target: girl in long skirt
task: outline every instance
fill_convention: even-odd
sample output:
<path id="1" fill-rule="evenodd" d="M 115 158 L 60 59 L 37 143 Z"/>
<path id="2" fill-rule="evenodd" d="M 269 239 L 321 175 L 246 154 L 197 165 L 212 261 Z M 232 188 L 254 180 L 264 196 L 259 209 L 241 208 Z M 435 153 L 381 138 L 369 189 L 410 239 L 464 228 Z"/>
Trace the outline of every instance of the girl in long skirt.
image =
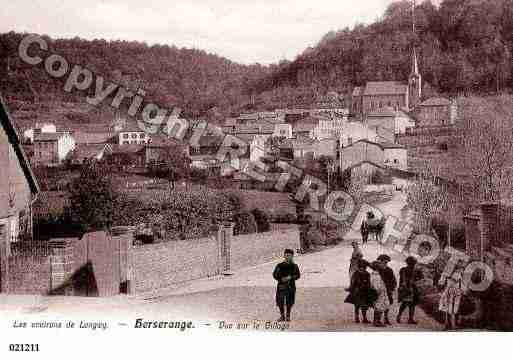
<path id="1" fill-rule="evenodd" d="M 379 327 L 385 327 L 381 320 L 382 314 L 386 311 L 390 309 L 390 303 L 385 283 L 382 278 L 380 271 L 382 267 L 382 263 L 378 261 L 374 261 L 371 265 L 372 271 L 370 276 L 371 278 L 371 288 L 375 289 L 376 295 L 376 299 L 373 304 L 374 310 L 374 317 L 373 322 L 374 326 Z"/>
<path id="2" fill-rule="evenodd" d="M 457 268 L 453 274 L 449 277 L 443 278 L 439 281 L 443 283 L 445 278 L 445 286 L 440 298 L 439 305 L 439 310 L 445 313 L 446 317 L 445 318 L 446 322 L 445 329 L 450 330 L 456 327 L 456 316 L 459 311 L 461 299 L 464 293 L 464 289 L 462 285 L 463 273 L 461 268 Z"/>

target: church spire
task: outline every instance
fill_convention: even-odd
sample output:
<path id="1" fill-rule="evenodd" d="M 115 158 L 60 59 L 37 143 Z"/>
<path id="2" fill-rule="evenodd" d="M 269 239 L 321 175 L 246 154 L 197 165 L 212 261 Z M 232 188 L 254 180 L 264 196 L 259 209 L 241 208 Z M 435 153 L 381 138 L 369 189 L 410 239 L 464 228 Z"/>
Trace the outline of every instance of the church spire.
<path id="1" fill-rule="evenodd" d="M 414 75 L 420 76 L 417 57 L 416 48 L 417 47 L 413 46 L 412 63 L 412 67 L 411 74 Z"/>
<path id="2" fill-rule="evenodd" d="M 422 92 L 422 85 L 421 76 L 419 70 L 416 45 L 416 29 L 415 10 L 416 4 L 415 0 L 412 0 L 412 32 L 414 40 L 412 46 L 412 65 L 411 72 L 409 78 L 408 85 L 409 91 L 409 107 L 412 109 L 416 107 L 420 103 Z"/>

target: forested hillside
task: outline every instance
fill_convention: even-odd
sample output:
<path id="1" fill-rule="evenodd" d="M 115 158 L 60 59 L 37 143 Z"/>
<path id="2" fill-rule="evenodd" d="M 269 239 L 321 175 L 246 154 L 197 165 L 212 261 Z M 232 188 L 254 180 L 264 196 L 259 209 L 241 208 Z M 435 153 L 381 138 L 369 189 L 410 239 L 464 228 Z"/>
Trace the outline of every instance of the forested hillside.
<path id="1" fill-rule="evenodd" d="M 255 89 L 262 101 L 280 101 L 286 93 L 289 100 L 294 97 L 300 102 L 307 98 L 333 90 L 341 92 L 349 92 L 353 86 L 363 84 L 369 80 L 406 80 L 411 70 L 411 49 L 415 43 L 419 50 L 419 66 L 425 80 L 437 91 L 448 94 L 479 93 L 490 93 L 513 89 L 512 63 L 513 43 L 513 0 L 443 0 L 438 8 L 429 1 L 418 2 L 415 12 L 416 24 L 416 35 L 412 31 L 412 10 L 411 1 L 400 1 L 391 4 L 381 18 L 369 25 L 358 25 L 351 29 L 347 28 L 326 34 L 317 46 L 307 49 L 292 62 L 281 64 L 278 70 L 258 83 Z"/>
<path id="2" fill-rule="evenodd" d="M 98 75 L 102 75 L 106 80 L 116 82 L 135 90 L 142 87 L 147 93 L 145 98 L 156 102 L 164 106 L 180 106 L 188 116 L 198 116 L 216 108 L 227 112 L 248 100 L 246 88 L 257 79 L 268 73 L 269 68 L 257 64 L 249 66 L 236 64 L 227 59 L 195 49 L 182 49 L 165 45 L 150 46 L 138 42 L 72 39 L 52 39 L 44 37 L 49 45 L 48 53 L 56 53 L 66 58 L 69 63 L 85 66 Z M 74 102 L 83 102 L 83 94 L 68 94 L 62 90 L 63 84 L 46 74 L 42 65 L 36 66 L 25 64 L 18 55 L 18 44 L 25 34 L 11 32 L 6 34 L 0 34 L 0 91 L 12 98 L 26 100 Z"/>

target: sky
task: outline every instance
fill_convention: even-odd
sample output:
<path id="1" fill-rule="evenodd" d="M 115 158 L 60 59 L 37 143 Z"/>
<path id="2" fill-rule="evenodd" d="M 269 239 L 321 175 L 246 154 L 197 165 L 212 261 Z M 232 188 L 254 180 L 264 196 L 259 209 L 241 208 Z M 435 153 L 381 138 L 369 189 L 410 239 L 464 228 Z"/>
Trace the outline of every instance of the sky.
<path id="1" fill-rule="evenodd" d="M 292 60 L 308 46 L 313 46 L 329 31 L 353 26 L 358 23 L 369 23 L 381 16 L 391 0 L 190 0 L 89 0 L 85 1 L 55 0 L 17 0 L 5 1 L 0 8 L 0 33 L 12 31 L 46 34 L 54 38 L 72 38 L 76 36 L 87 39 L 128 40 L 144 41 L 150 45 L 158 43 L 205 50 L 244 64 L 257 63 L 264 64 L 275 63 L 285 59 Z"/>

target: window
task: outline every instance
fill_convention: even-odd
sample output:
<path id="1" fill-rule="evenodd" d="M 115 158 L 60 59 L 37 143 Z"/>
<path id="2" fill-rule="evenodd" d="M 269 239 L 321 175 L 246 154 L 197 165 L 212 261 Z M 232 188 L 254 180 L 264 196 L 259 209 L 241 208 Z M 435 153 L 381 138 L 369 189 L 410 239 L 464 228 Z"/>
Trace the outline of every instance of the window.
<path id="1" fill-rule="evenodd" d="M 129 143 L 129 141 L 123 141 L 122 144 L 124 145 L 128 145 Z"/>
<path id="2" fill-rule="evenodd" d="M 393 160 L 394 164 L 398 164 L 399 163 L 398 159 L 394 159 L 394 162 Z"/>
<path id="3" fill-rule="evenodd" d="M 129 137 L 130 136 L 126 133 L 124 133 L 123 136 L 124 139 L 128 139 Z"/>
<path id="4" fill-rule="evenodd" d="M 352 137 L 348 137 L 348 143 L 350 146 L 353 142 L 353 141 Z"/>
<path id="5" fill-rule="evenodd" d="M 145 138 L 145 133 L 140 133 L 139 137 L 142 139 Z"/>
<path id="6" fill-rule="evenodd" d="M 131 136 L 131 138 L 136 139 L 137 138 L 137 134 L 136 133 L 132 133 Z"/>

